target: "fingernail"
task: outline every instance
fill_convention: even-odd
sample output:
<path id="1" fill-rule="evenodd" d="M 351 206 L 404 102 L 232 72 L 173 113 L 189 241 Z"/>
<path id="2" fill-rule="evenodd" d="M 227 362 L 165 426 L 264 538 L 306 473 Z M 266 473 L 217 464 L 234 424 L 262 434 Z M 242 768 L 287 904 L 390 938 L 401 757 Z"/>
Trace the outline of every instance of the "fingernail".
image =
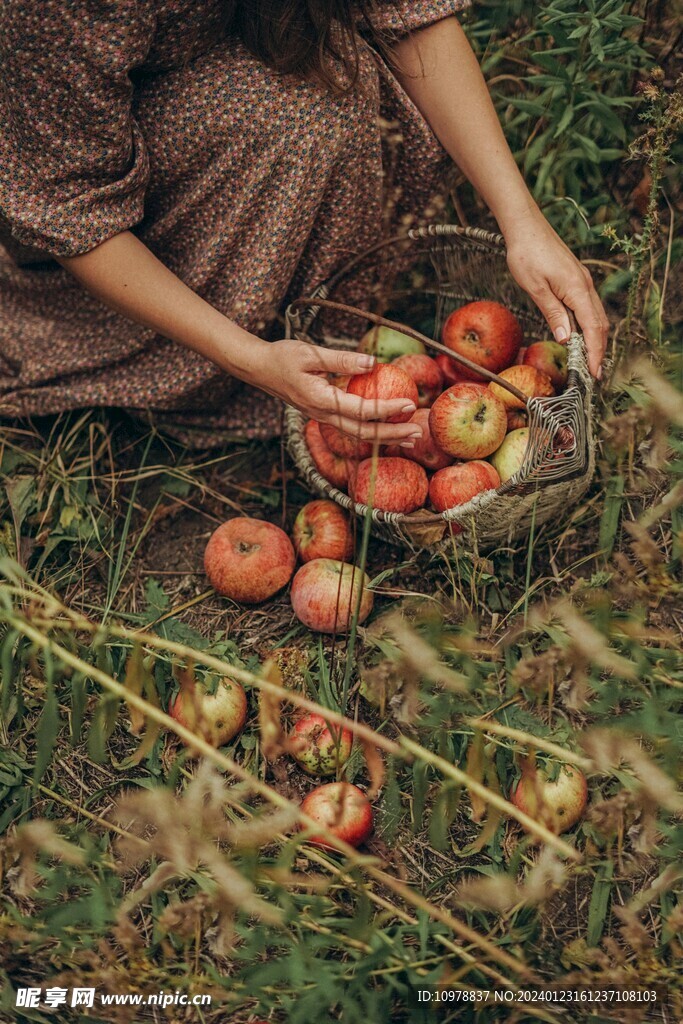
<path id="1" fill-rule="evenodd" d="M 558 327 L 554 332 L 554 337 L 557 342 L 561 342 L 567 339 L 568 335 L 567 330 L 563 327 Z"/>
<path id="2" fill-rule="evenodd" d="M 405 441 L 400 443 L 400 447 L 410 448 L 414 448 L 416 444 L 412 441 Z"/>
<path id="3" fill-rule="evenodd" d="M 416 408 L 413 402 L 402 407 L 401 412 L 404 413 L 412 413 L 416 411 Z"/>
<path id="4" fill-rule="evenodd" d="M 365 368 L 372 368 L 375 363 L 375 356 L 368 354 L 364 354 L 359 357 L 358 363 L 360 367 Z"/>

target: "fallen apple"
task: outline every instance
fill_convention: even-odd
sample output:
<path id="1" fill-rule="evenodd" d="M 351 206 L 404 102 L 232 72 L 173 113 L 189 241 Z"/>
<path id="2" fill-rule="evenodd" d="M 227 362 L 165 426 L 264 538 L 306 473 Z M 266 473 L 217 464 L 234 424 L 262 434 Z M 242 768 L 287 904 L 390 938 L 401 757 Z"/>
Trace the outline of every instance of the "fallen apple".
<path id="1" fill-rule="evenodd" d="M 169 705 L 169 715 L 182 725 L 198 735 L 213 747 L 217 748 L 229 742 L 244 726 L 247 713 L 247 703 L 245 691 L 241 685 L 234 680 L 225 678 L 219 681 L 214 693 L 210 693 L 204 684 L 197 682 L 181 689 Z"/>
<path id="2" fill-rule="evenodd" d="M 309 502 L 301 509 L 296 518 L 292 533 L 295 551 L 303 563 L 316 558 L 330 558 L 346 561 L 353 555 L 354 540 L 349 517 L 345 510 L 332 501 L 321 499 Z"/>
<path id="3" fill-rule="evenodd" d="M 406 354 L 422 354 L 426 351 L 423 343 L 392 328 L 384 326 L 375 326 L 370 329 L 361 340 L 358 351 L 375 355 L 379 363 L 388 363 L 397 358 Z"/>
<path id="4" fill-rule="evenodd" d="M 428 408 L 443 390 L 444 378 L 441 370 L 435 360 L 426 354 L 410 354 L 398 357 L 391 365 L 402 369 L 414 382 L 418 391 L 418 407 L 423 408 Z"/>
<path id="5" fill-rule="evenodd" d="M 415 423 L 421 428 L 422 434 L 412 448 L 405 448 L 398 445 L 386 445 L 383 451 L 383 455 L 391 457 L 404 458 L 418 463 L 430 472 L 452 464 L 453 457 L 442 451 L 432 438 L 429 426 L 429 409 L 419 407 L 409 421 Z"/>
<path id="6" fill-rule="evenodd" d="M 364 793 L 358 787 L 346 782 L 336 782 L 322 785 L 313 790 L 306 796 L 301 805 L 301 811 L 321 825 L 327 827 L 333 835 L 354 847 L 361 845 L 371 834 L 373 826 L 373 817 L 371 805 Z M 323 835 L 312 835 L 307 841 L 325 849 L 334 849 Z"/>
<path id="7" fill-rule="evenodd" d="M 524 354 L 524 364 L 532 366 L 548 376 L 557 392 L 561 391 L 566 385 L 568 373 L 568 354 L 566 346 L 550 340 L 533 343 L 526 350 Z"/>
<path id="8" fill-rule="evenodd" d="M 334 454 L 323 439 L 320 429 L 320 425 L 317 421 L 309 420 L 306 424 L 304 430 L 304 437 L 312 459 L 319 473 L 335 487 L 341 490 L 347 490 L 349 483 L 349 461 L 345 458 Z"/>
<path id="9" fill-rule="evenodd" d="M 505 482 L 518 472 L 523 464 L 528 445 L 529 435 L 529 428 L 519 428 L 512 431 L 506 435 L 501 445 L 490 457 L 490 462 L 498 472 L 501 482 Z"/>
<path id="10" fill-rule="evenodd" d="M 383 511 L 407 514 L 424 506 L 428 492 L 428 482 L 425 470 L 422 466 L 405 458 L 385 457 L 374 457 L 360 462 L 352 490 L 352 497 L 358 502 Z"/>
<path id="11" fill-rule="evenodd" d="M 358 622 L 362 623 L 368 618 L 373 606 L 373 594 L 369 588 L 370 580 L 357 566 L 334 559 L 318 558 L 306 563 L 298 570 L 293 579 L 290 594 L 292 607 L 297 618 L 311 630 L 324 633 L 345 633 L 349 630 L 360 598 Z"/>
<path id="12" fill-rule="evenodd" d="M 205 570 L 212 585 L 219 594 L 245 604 L 257 604 L 265 601 L 286 585 L 292 575 L 296 561 L 294 549 L 288 536 L 278 527 L 268 522 L 240 516 L 230 520 L 218 527 L 211 536 L 206 547 L 204 557 Z"/>
<path id="13" fill-rule="evenodd" d="M 504 306 L 496 302 L 483 300 L 470 303 L 452 312 L 445 322 L 442 333 L 442 340 L 444 345 L 473 362 L 495 373 L 513 364 L 522 342 L 522 328 L 516 317 Z M 482 376 L 460 365 L 457 371 L 461 379 L 482 380 Z"/>
<path id="14" fill-rule="evenodd" d="M 583 815 L 587 800 L 587 781 L 582 772 L 571 764 L 562 764 L 559 768 L 559 773 L 556 779 L 551 781 L 546 773 L 529 759 L 523 759 L 521 766 L 521 776 L 513 789 L 510 798 L 515 807 L 548 828 L 552 833 L 559 834 L 571 828 Z"/>
<path id="15" fill-rule="evenodd" d="M 547 397 L 554 394 L 553 385 L 548 375 L 532 366 L 524 364 L 511 366 L 501 371 L 499 376 L 510 383 L 525 394 L 527 398 L 538 397 Z M 525 409 L 525 403 L 497 382 L 490 382 L 489 387 L 490 391 L 505 405 L 506 409 Z"/>
<path id="16" fill-rule="evenodd" d="M 292 756 L 307 773 L 314 775 L 332 775 L 349 759 L 353 745 L 353 735 L 349 729 L 330 725 L 322 715 L 310 711 L 298 719 L 290 735 L 290 748 Z"/>
<path id="17" fill-rule="evenodd" d="M 429 487 L 429 496 L 434 509 L 439 512 L 465 504 L 478 494 L 499 487 L 500 479 L 494 467 L 488 462 L 475 460 L 449 466 L 436 472 L 431 479 Z"/>
<path id="18" fill-rule="evenodd" d="M 358 396 L 370 403 L 385 400 L 405 399 L 406 410 L 387 418 L 386 422 L 393 423 L 408 422 L 418 405 L 418 389 L 412 378 L 395 364 L 377 363 L 370 372 L 354 376 L 350 381 L 347 388 L 348 394 Z"/>
<path id="19" fill-rule="evenodd" d="M 500 446 L 507 429 L 505 406 L 485 386 L 470 382 L 462 382 L 444 391 L 435 402 L 430 410 L 429 425 L 433 441 L 444 451 L 456 458 L 465 459 L 479 459 L 493 452 Z"/>

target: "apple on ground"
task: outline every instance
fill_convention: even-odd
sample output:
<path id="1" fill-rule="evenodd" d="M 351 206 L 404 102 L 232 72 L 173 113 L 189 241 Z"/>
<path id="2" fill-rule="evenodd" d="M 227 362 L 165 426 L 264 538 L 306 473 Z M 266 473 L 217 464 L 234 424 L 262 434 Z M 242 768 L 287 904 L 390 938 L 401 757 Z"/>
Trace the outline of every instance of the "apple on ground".
<path id="1" fill-rule="evenodd" d="M 339 767 L 343 766 L 350 756 L 353 744 L 353 736 L 350 730 L 329 724 L 321 714 L 310 712 L 302 715 L 297 721 L 289 737 L 291 754 L 300 766 L 307 772 L 314 775 L 333 775 Z"/>
<path id="2" fill-rule="evenodd" d="M 358 787 L 346 782 L 336 782 L 322 785 L 309 793 L 301 803 L 301 811 L 321 825 L 326 826 L 333 835 L 354 847 L 358 847 L 369 837 L 373 827 L 373 817 L 371 805 L 366 796 Z M 314 835 L 306 841 L 325 849 L 334 849 L 323 835 Z"/>
<path id="3" fill-rule="evenodd" d="M 350 519 L 346 511 L 331 500 L 320 499 L 309 502 L 301 509 L 296 518 L 292 533 L 295 551 L 303 563 L 316 558 L 330 558 L 346 561 L 353 555 L 354 541 Z"/>
<path id="4" fill-rule="evenodd" d="M 416 354 L 425 354 L 424 344 L 420 341 L 391 328 L 384 326 L 375 326 L 370 329 L 361 340 L 359 347 L 360 352 L 375 355 L 379 363 L 387 363 L 403 355 L 411 353 Z"/>
<path id="5" fill-rule="evenodd" d="M 551 340 L 533 343 L 525 350 L 523 362 L 547 374 L 557 392 L 561 391 L 566 384 L 568 373 L 568 355 L 566 346 Z"/>
<path id="6" fill-rule="evenodd" d="M 383 455 L 390 457 L 404 458 L 418 463 L 429 471 L 437 470 L 449 465 L 453 462 L 453 457 L 442 451 L 434 441 L 429 428 L 429 408 L 418 408 L 409 421 L 418 425 L 422 431 L 421 437 L 415 441 L 413 448 L 405 448 L 398 445 L 387 445 L 383 450 Z"/>
<path id="7" fill-rule="evenodd" d="M 292 607 L 297 618 L 311 630 L 323 633 L 348 633 L 360 597 L 359 623 L 365 622 L 372 609 L 374 597 L 369 587 L 370 579 L 357 566 L 334 559 L 318 558 L 306 563 L 298 570 L 293 579 L 290 594 Z"/>
<path id="8" fill-rule="evenodd" d="M 518 428 L 507 434 L 499 448 L 491 455 L 489 460 L 497 471 L 502 483 L 508 480 L 521 469 L 527 449 L 529 437 L 529 428 Z"/>
<path id="9" fill-rule="evenodd" d="M 527 398 L 538 397 L 547 397 L 554 394 L 554 387 L 548 375 L 532 366 L 524 364 L 511 366 L 501 371 L 499 376 L 510 383 L 525 394 Z M 525 403 L 501 385 L 493 381 L 489 384 L 489 388 L 494 395 L 501 400 L 507 409 L 525 409 Z"/>
<path id="10" fill-rule="evenodd" d="M 388 457 L 374 457 L 360 462 L 352 490 L 352 496 L 355 501 L 382 511 L 408 514 L 424 506 L 428 493 L 428 479 L 424 468 L 417 463 L 404 458 Z"/>
<path id="11" fill-rule="evenodd" d="M 211 536 L 205 549 L 204 560 L 205 570 L 213 587 L 222 595 L 244 604 L 257 604 L 266 600 L 287 584 L 292 575 L 296 561 L 294 549 L 288 536 L 279 527 L 267 522 L 245 517 L 239 517 L 228 521 L 217 528 Z"/>
<path id="12" fill-rule="evenodd" d="M 214 693 L 210 693 L 202 682 L 194 682 L 188 686 L 184 686 L 171 701 L 168 714 L 180 724 L 194 732 L 212 746 L 217 748 L 229 742 L 244 726 L 247 714 L 247 703 L 245 691 L 239 683 L 229 678 L 220 679 Z"/>
<path id="13" fill-rule="evenodd" d="M 442 339 L 444 345 L 473 362 L 493 372 L 498 372 L 514 363 L 522 342 L 522 328 L 516 317 L 504 306 L 496 302 L 484 300 L 470 303 L 451 313 L 443 326 Z M 461 379 L 482 380 L 482 376 L 460 365 L 457 372 Z"/>
<path id="14" fill-rule="evenodd" d="M 408 354 L 398 358 L 392 364 L 407 373 L 416 384 L 418 392 L 418 407 L 423 408 L 428 408 L 443 390 L 444 380 L 442 372 L 435 360 L 426 354 Z"/>
<path id="15" fill-rule="evenodd" d="M 521 775 L 512 792 L 510 798 L 515 807 L 540 823 L 544 824 L 551 832 L 558 834 L 571 828 L 583 815 L 587 800 L 587 780 L 579 769 L 569 764 L 561 764 L 556 780 L 551 781 L 545 771 L 537 766 L 533 760 L 527 758 L 521 762 Z"/>
<path id="16" fill-rule="evenodd" d="M 418 404 L 419 396 L 417 386 L 408 374 L 394 364 L 377 363 L 370 372 L 356 375 L 350 380 L 347 389 L 348 394 L 358 396 L 370 403 L 384 400 L 405 399 L 406 410 L 389 417 L 385 422 L 396 423 L 408 422 Z"/>
<path id="17" fill-rule="evenodd" d="M 478 494 L 499 487 L 500 479 L 494 467 L 488 462 L 475 460 L 449 466 L 436 472 L 430 481 L 429 494 L 432 505 L 439 512 L 465 504 Z"/>
<path id="18" fill-rule="evenodd" d="M 458 459 L 479 459 L 492 453 L 500 446 L 507 430 L 507 422 L 505 406 L 486 386 L 471 382 L 461 382 L 444 391 L 435 402 L 430 410 L 429 425 L 433 441 L 444 451 Z"/>
<path id="19" fill-rule="evenodd" d="M 319 473 L 335 487 L 341 490 L 347 490 L 349 483 L 349 473 L 350 467 L 349 460 L 332 452 L 326 443 L 321 433 L 320 424 L 314 420 L 309 420 L 306 424 L 304 430 L 304 438 L 312 459 Z"/>

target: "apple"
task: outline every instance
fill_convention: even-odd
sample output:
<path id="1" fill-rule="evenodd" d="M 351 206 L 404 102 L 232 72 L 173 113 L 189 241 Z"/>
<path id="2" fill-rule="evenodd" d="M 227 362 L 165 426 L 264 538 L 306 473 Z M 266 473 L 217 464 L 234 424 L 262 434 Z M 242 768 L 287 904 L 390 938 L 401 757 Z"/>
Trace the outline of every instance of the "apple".
<path id="1" fill-rule="evenodd" d="M 444 451 L 456 458 L 465 459 L 479 459 L 494 452 L 501 444 L 507 429 L 505 405 L 483 385 L 467 381 L 456 384 L 442 393 L 432 406 L 429 416 L 429 427 L 435 443 Z"/>
<path id="2" fill-rule="evenodd" d="M 557 779 L 550 781 L 547 774 L 528 759 L 523 759 L 521 767 L 521 776 L 513 789 L 510 798 L 514 806 L 547 827 L 551 832 L 558 834 L 571 828 L 583 815 L 587 800 L 587 781 L 580 769 L 568 764 L 561 764 Z"/>
<path id="3" fill-rule="evenodd" d="M 442 333 L 442 340 L 444 345 L 473 362 L 495 373 L 513 364 L 522 342 L 522 328 L 516 317 L 504 306 L 496 302 L 483 300 L 470 303 L 451 313 L 445 322 Z M 462 379 L 481 380 L 481 376 L 460 365 L 457 372 Z"/>
<path id="4" fill-rule="evenodd" d="M 418 390 L 418 406 L 423 409 L 430 406 L 443 389 L 444 380 L 442 372 L 434 359 L 425 354 L 409 354 L 397 358 L 391 365 L 398 367 L 408 374 L 415 383 Z"/>
<path id="5" fill-rule="evenodd" d="M 429 496 L 435 511 L 442 512 L 459 505 L 464 505 L 478 493 L 497 488 L 501 481 L 494 467 L 488 462 L 475 460 L 450 466 L 436 472 L 430 481 Z"/>
<path id="6" fill-rule="evenodd" d="M 384 326 L 375 326 L 368 331 L 361 340 L 358 351 L 375 355 L 378 362 L 383 363 L 388 363 L 400 356 L 411 353 L 416 354 L 425 354 L 425 345 L 420 341 L 391 328 Z"/>
<path id="7" fill-rule="evenodd" d="M 218 527 L 211 536 L 205 549 L 204 560 L 205 570 L 212 585 L 218 593 L 245 604 L 258 604 L 270 598 L 288 582 L 292 575 L 296 561 L 294 549 L 290 540 L 283 530 L 271 523 L 246 517 L 238 517 L 230 520 Z"/>
<path id="8" fill-rule="evenodd" d="M 214 693 L 209 693 L 203 683 L 196 682 L 180 690 L 169 704 L 169 715 L 182 725 L 194 732 L 212 746 L 217 748 L 229 742 L 244 726 L 247 714 L 247 701 L 244 689 L 238 682 L 228 678 L 220 680 Z"/>
<path id="9" fill-rule="evenodd" d="M 334 374 L 329 374 L 329 382 L 339 389 L 345 392 L 352 375 Z"/>
<path id="10" fill-rule="evenodd" d="M 309 502 L 301 509 L 296 518 L 292 534 L 295 550 L 302 562 L 307 562 L 315 558 L 332 558 L 346 561 L 353 555 L 354 540 L 349 517 L 345 510 L 332 501 L 321 499 Z"/>
<path id="11" fill-rule="evenodd" d="M 327 827 L 333 835 L 354 847 L 361 845 L 369 836 L 373 827 L 373 817 L 371 805 L 364 793 L 358 787 L 346 782 L 336 782 L 322 785 L 313 790 L 306 796 L 301 805 L 301 811 L 320 824 Z M 325 849 L 333 849 L 323 836 L 314 835 L 306 841 Z"/>
<path id="12" fill-rule="evenodd" d="M 359 437 L 354 437 L 342 431 L 334 425 L 326 423 L 319 423 L 321 438 L 333 454 L 340 458 L 352 461 L 370 457 L 374 446 L 371 441 L 363 440 Z"/>
<path id="13" fill-rule="evenodd" d="M 429 428 L 429 409 L 418 408 L 409 422 L 418 424 L 422 431 L 422 436 L 415 443 L 413 448 L 404 448 L 399 445 L 386 445 L 382 454 L 392 457 L 405 458 L 418 463 L 430 471 L 438 470 L 452 463 L 453 457 L 442 451 L 434 441 Z"/>
<path id="14" fill-rule="evenodd" d="M 459 364 L 452 358 L 444 353 L 438 353 L 434 360 L 441 371 L 445 387 L 449 387 L 461 382 L 465 379 L 459 372 Z"/>
<path id="15" fill-rule="evenodd" d="M 528 414 L 525 409 L 513 409 L 507 408 L 507 424 L 508 432 L 510 431 L 528 426 Z"/>
<path id="16" fill-rule="evenodd" d="M 394 364 L 377 363 L 370 372 L 356 375 L 350 380 L 347 389 L 348 394 L 358 396 L 369 402 L 376 402 L 381 400 L 404 399 L 408 409 L 389 417 L 385 422 L 394 423 L 408 422 L 418 404 L 419 397 L 417 385 L 407 373 Z"/>
<path id="17" fill-rule="evenodd" d="M 353 745 L 353 735 L 349 729 L 328 724 L 322 715 L 310 712 L 298 719 L 290 735 L 292 756 L 307 773 L 315 775 L 332 775 L 349 759 Z"/>
<path id="18" fill-rule="evenodd" d="M 553 385 L 548 375 L 531 366 L 525 364 L 511 366 L 501 371 L 499 376 L 515 386 L 529 398 L 536 397 L 547 397 L 554 394 Z M 491 382 L 488 387 L 494 395 L 501 400 L 507 409 L 524 409 L 526 404 L 520 399 L 496 382 Z"/>
<path id="19" fill-rule="evenodd" d="M 323 633 L 348 633 L 360 596 L 359 623 L 365 622 L 372 609 L 374 598 L 369 586 L 369 577 L 354 565 L 334 559 L 318 558 L 305 563 L 296 573 L 292 583 L 290 595 L 293 610 L 298 619 L 311 630 Z"/>
<path id="20" fill-rule="evenodd" d="M 506 435 L 501 445 L 491 456 L 489 460 L 499 474 L 501 482 L 505 482 L 519 471 L 524 461 L 529 439 L 529 428 L 519 428 L 513 430 Z"/>
<path id="21" fill-rule="evenodd" d="M 306 424 L 304 430 L 304 437 L 310 454 L 316 467 L 322 476 L 338 489 L 347 490 L 349 483 L 349 463 L 346 459 L 333 453 L 327 445 L 322 436 L 319 422 L 310 419 Z"/>
<path id="22" fill-rule="evenodd" d="M 533 343 L 526 350 L 524 354 L 524 364 L 529 365 L 546 374 L 550 379 L 556 391 L 560 391 L 566 386 L 568 371 L 568 356 L 566 346 L 551 340 Z"/>
<path id="23" fill-rule="evenodd" d="M 383 511 L 407 514 L 424 506 L 428 492 L 428 482 L 425 469 L 417 463 L 401 457 L 375 457 L 361 461 L 352 489 L 353 500 Z"/>

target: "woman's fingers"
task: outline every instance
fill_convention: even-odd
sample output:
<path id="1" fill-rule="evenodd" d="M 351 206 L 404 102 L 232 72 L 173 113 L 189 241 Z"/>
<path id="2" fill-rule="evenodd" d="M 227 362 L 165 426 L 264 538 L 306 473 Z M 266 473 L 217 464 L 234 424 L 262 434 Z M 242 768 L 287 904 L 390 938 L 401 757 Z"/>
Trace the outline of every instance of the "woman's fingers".
<path id="1" fill-rule="evenodd" d="M 359 396 L 349 394 L 341 389 L 330 386 L 332 393 L 329 408 L 345 418 L 363 422 L 379 420 L 383 421 L 402 414 L 409 418 L 417 408 L 414 403 L 403 398 L 387 400 L 371 399 L 364 399 Z"/>
<path id="2" fill-rule="evenodd" d="M 357 440 L 370 441 L 376 441 L 381 444 L 414 444 L 422 435 L 421 427 L 413 422 L 401 423 L 390 423 L 373 421 L 363 422 L 345 417 L 332 415 L 326 417 L 326 421 Z"/>
<path id="3" fill-rule="evenodd" d="M 344 375 L 352 375 L 369 372 L 374 366 L 376 361 L 374 355 L 325 348 L 321 346 L 307 345 L 305 353 L 308 372 L 330 373 Z"/>
<path id="4" fill-rule="evenodd" d="M 589 368 L 593 376 L 599 378 L 601 374 L 601 365 L 607 343 L 609 324 L 607 317 L 597 294 L 591 285 L 579 292 L 568 295 L 566 301 L 574 313 L 585 340 L 588 357 Z"/>
<path id="5" fill-rule="evenodd" d="M 571 325 L 567 310 L 563 304 L 548 287 L 534 296 L 535 301 L 550 327 L 556 341 L 562 343 L 568 339 L 571 332 Z"/>

